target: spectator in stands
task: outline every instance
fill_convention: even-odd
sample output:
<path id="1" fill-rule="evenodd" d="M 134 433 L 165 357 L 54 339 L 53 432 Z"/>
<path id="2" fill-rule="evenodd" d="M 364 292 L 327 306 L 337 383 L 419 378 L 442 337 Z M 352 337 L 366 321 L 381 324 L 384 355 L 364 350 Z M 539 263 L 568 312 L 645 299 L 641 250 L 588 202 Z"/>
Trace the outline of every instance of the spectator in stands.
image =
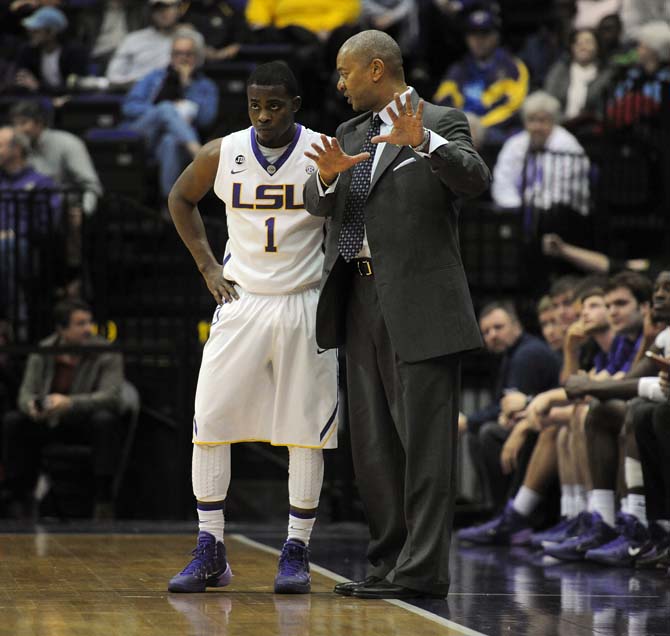
<path id="1" fill-rule="evenodd" d="M 635 63 L 637 58 L 634 46 L 627 42 L 623 42 L 622 37 L 623 32 L 621 19 L 618 14 L 612 14 L 602 18 L 596 29 L 596 35 L 598 43 L 600 61 L 601 65 L 610 67 L 616 70 L 622 67 L 627 67 Z"/>
<path id="2" fill-rule="evenodd" d="M 569 228 L 573 234 L 574 213 L 586 216 L 589 211 L 589 161 L 581 145 L 573 135 L 557 123 L 560 117 L 560 104 L 556 98 L 542 91 L 536 91 L 525 100 L 522 111 L 525 130 L 511 137 L 505 143 L 500 151 L 494 170 L 491 194 L 495 203 L 502 208 L 520 210 L 523 214 L 524 229 L 527 235 L 536 236 L 539 227 L 546 227 L 549 221 Z M 547 217 L 548 221 L 539 217 L 550 211 L 558 213 Z"/>
<path id="3" fill-rule="evenodd" d="M 576 13 L 573 24 L 574 29 L 595 29 L 603 17 L 618 13 L 621 5 L 622 0 L 576 0 Z"/>
<path id="4" fill-rule="evenodd" d="M 470 433 L 471 453 L 476 464 L 482 464 L 484 484 L 491 497 L 491 502 L 496 510 L 505 502 L 509 482 L 500 471 L 500 449 L 514 424 L 506 422 L 504 426 L 499 423 L 500 403 L 505 392 L 513 389 L 529 395 L 535 395 L 556 385 L 561 363 L 546 343 L 535 336 L 525 333 L 513 307 L 504 303 L 491 303 L 482 309 L 479 318 L 480 327 L 487 350 L 502 357 L 497 377 L 493 400 L 488 406 L 469 416 L 459 415 L 459 431 Z"/>
<path id="5" fill-rule="evenodd" d="M 31 143 L 30 163 L 39 171 L 51 177 L 60 187 L 80 190 L 84 197 L 79 201 L 69 199 L 69 206 L 71 213 L 70 223 L 76 225 L 80 224 L 81 213 L 92 214 L 95 210 L 98 198 L 102 193 L 102 186 L 86 146 L 81 139 L 69 132 L 53 129 L 48 126 L 49 114 L 43 103 L 37 100 L 18 101 L 10 108 L 9 119 L 14 127 L 29 138 Z"/>
<path id="6" fill-rule="evenodd" d="M 128 34 L 140 30 L 144 23 L 145 5 L 131 0 L 103 0 L 102 6 L 97 3 L 82 10 L 76 21 L 75 28 L 75 38 L 86 46 L 90 53 L 90 61 L 95 66 L 91 70 L 92 74 L 102 75 L 107 67 L 110 60 L 117 48 Z"/>
<path id="7" fill-rule="evenodd" d="M 61 37 L 68 25 L 67 19 L 62 11 L 54 7 L 47 6 L 39 9 L 21 22 L 29 33 L 29 43 L 19 50 L 16 61 L 17 72 L 15 78 L 15 87 L 34 93 L 39 92 L 46 93 L 61 94 L 65 91 L 67 79 L 71 75 L 85 75 L 87 70 L 88 56 L 83 47 L 74 42 L 63 42 Z"/>
<path id="8" fill-rule="evenodd" d="M 662 244 L 650 246 L 650 250 L 654 251 L 654 255 L 649 255 L 645 258 L 639 258 L 623 259 L 610 257 L 603 253 L 588 249 L 567 242 L 558 234 L 549 233 L 542 236 L 542 249 L 544 254 L 550 257 L 564 260 L 584 271 L 605 274 L 613 274 L 625 269 L 645 274 L 654 279 L 660 271 L 667 269 L 670 264 Z"/>
<path id="9" fill-rule="evenodd" d="M 197 2 L 191 2 L 183 18 L 183 22 L 190 25 L 203 35 L 206 45 L 206 60 L 211 61 L 227 60 L 235 57 L 239 51 L 241 44 L 249 40 L 249 29 L 245 19 L 244 10 L 240 8 L 240 3 L 211 0 L 201 0 Z"/>
<path id="10" fill-rule="evenodd" d="M 535 32 L 526 37 L 520 51 L 519 56 L 529 70 L 530 80 L 530 90 L 534 91 L 542 88 L 549 70 L 559 59 L 564 50 L 564 46 L 567 39 L 565 34 L 568 26 L 572 20 L 572 16 L 566 17 L 561 15 L 559 9 L 556 5 L 553 9 L 549 9 Z M 559 7 L 566 7 L 564 3 Z"/>
<path id="11" fill-rule="evenodd" d="M 599 114 L 603 94 L 610 82 L 612 74 L 611 70 L 600 67 L 598 41 L 594 32 L 588 28 L 573 32 L 570 39 L 570 54 L 557 61 L 549 71 L 544 86 L 545 91 L 558 99 L 561 105 L 561 112 L 563 120 L 570 120 L 586 114 L 595 115 Z"/>
<path id="12" fill-rule="evenodd" d="M 405 65 L 413 66 L 412 62 L 418 53 L 417 48 L 419 44 L 419 8 L 418 3 L 401 0 L 362 0 L 362 6 L 361 21 L 364 28 L 380 30 L 389 34 L 397 41 L 401 49 Z"/>
<path id="13" fill-rule="evenodd" d="M 106 76 L 113 88 L 127 89 L 136 81 L 151 72 L 165 67 L 169 64 L 172 40 L 178 22 L 181 16 L 181 0 L 149 0 L 151 25 L 146 28 L 129 33 L 121 42 L 116 49 L 107 67 Z"/>
<path id="14" fill-rule="evenodd" d="M 33 264 L 37 258 L 39 241 L 48 235 L 55 242 L 60 221 L 60 198 L 52 190 L 57 186 L 51 178 L 37 171 L 27 163 L 31 143 L 26 136 L 10 127 L 1 127 L 0 132 L 0 269 L 0 316 L 10 319 L 16 328 L 26 319 L 26 290 L 24 286 L 29 261 Z"/>
<path id="15" fill-rule="evenodd" d="M 638 34 L 637 32 L 640 27 L 650 22 L 661 21 L 670 22 L 670 3 L 666 0 L 645 0 L 643 3 L 638 0 L 621 0 L 621 5 L 620 14 L 623 25 L 624 37 L 627 40 L 637 40 Z"/>
<path id="16" fill-rule="evenodd" d="M 623 127 L 638 122 L 644 122 L 650 125 L 651 136 L 657 128 L 656 120 L 659 114 L 663 98 L 663 89 L 670 81 L 670 26 L 667 22 L 658 21 L 645 24 L 637 30 L 637 49 L 638 63 L 629 69 L 626 74 L 614 87 L 611 101 L 607 104 L 607 117 L 617 127 Z"/>
<path id="17" fill-rule="evenodd" d="M 360 14 L 361 6 L 360 0 L 345 0 L 335 3 L 329 0 L 248 0 L 246 7 L 246 19 L 252 29 L 257 30 L 274 29 L 279 30 L 299 28 L 316 35 L 320 41 L 325 42 L 330 38 L 333 32 L 343 27 L 350 27 L 356 24 Z"/>
<path id="18" fill-rule="evenodd" d="M 90 345 L 94 350 L 57 353 L 33 353 L 29 357 L 19 392 L 18 410 L 7 414 L 4 419 L 4 459 L 7 475 L 6 484 L 19 516 L 28 516 L 33 505 L 32 494 L 39 471 L 41 449 L 50 442 L 75 443 L 89 442 L 93 449 L 93 462 L 96 478 L 96 515 L 110 514 L 112 478 L 117 459 L 119 416 L 123 378 L 123 363 L 121 355 L 107 351 L 108 341 L 93 335 L 92 310 L 84 301 L 73 300 L 60 302 L 54 309 L 56 331 L 39 343 L 39 347 Z"/>
<path id="19" fill-rule="evenodd" d="M 469 52 L 463 60 L 452 65 L 437 90 L 433 100 L 439 104 L 454 107 L 477 114 L 487 132 L 487 143 L 502 143 L 518 126 L 518 112 L 528 92 L 529 74 L 524 63 L 499 46 L 500 21 L 495 13 L 484 10 L 476 10 L 469 14 L 466 23 L 466 40 Z"/>
<path id="20" fill-rule="evenodd" d="M 129 120 L 129 126 L 144 135 L 148 146 L 159 165 L 161 195 L 166 199 L 174 183 L 181 172 L 201 148 L 199 134 L 213 124 L 218 110 L 218 87 L 199 70 L 204 61 L 205 45 L 201 34 L 188 27 L 182 27 L 174 33 L 170 64 L 165 68 L 153 71 L 137 82 L 125 98 L 122 108 L 123 115 Z"/>

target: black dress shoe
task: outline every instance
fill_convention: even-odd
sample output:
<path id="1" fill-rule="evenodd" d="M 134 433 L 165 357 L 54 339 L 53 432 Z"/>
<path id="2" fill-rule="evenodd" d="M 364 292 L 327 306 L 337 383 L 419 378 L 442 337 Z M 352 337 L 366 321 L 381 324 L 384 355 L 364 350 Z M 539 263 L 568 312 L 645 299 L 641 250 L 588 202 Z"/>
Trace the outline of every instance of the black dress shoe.
<path id="1" fill-rule="evenodd" d="M 375 599 L 399 599 L 422 598 L 439 598 L 444 599 L 447 594 L 439 594 L 421 591 L 408 588 L 383 580 L 379 582 L 356 587 L 352 590 L 351 595 L 356 598 Z"/>
<path id="2" fill-rule="evenodd" d="M 354 589 L 366 585 L 374 584 L 382 581 L 381 577 L 370 576 L 360 581 L 349 581 L 336 584 L 333 591 L 338 594 L 347 596 L 351 596 Z"/>

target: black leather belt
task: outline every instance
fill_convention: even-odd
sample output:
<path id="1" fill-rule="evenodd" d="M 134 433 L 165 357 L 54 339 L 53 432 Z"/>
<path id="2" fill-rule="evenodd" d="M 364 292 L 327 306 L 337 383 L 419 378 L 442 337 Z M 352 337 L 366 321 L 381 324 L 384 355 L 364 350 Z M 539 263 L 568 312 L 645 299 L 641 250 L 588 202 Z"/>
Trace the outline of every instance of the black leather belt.
<path id="1" fill-rule="evenodd" d="M 358 258 L 352 260 L 355 272 L 362 277 L 369 277 L 374 275 L 371 258 Z"/>

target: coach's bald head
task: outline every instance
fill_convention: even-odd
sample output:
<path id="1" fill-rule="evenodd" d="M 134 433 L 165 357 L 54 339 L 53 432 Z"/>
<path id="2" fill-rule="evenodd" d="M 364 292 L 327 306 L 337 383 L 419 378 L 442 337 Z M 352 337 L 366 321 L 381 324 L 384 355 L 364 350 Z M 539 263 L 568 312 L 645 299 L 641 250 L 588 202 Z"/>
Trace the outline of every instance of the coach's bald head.
<path id="1" fill-rule="evenodd" d="M 367 30 L 353 36 L 346 41 L 339 50 L 337 58 L 337 69 L 339 74 L 338 89 L 345 95 L 355 111 L 373 110 L 377 112 L 392 100 L 394 92 L 403 93 L 407 88 L 405 82 L 402 56 L 400 48 L 393 38 L 379 30 Z"/>

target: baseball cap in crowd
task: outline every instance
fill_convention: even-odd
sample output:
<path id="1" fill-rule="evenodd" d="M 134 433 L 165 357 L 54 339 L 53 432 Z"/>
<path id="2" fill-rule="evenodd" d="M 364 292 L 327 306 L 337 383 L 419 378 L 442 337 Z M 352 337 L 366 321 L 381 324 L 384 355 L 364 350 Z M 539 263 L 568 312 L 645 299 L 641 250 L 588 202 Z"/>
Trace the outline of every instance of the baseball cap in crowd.
<path id="1" fill-rule="evenodd" d="M 490 11 L 484 10 L 476 10 L 467 15 L 465 27 L 467 32 L 480 31 L 498 31 L 500 28 L 500 20 L 498 16 Z"/>
<path id="2" fill-rule="evenodd" d="M 49 29 L 58 32 L 64 31 L 68 27 L 68 22 L 64 13 L 55 7 L 45 6 L 36 11 L 22 21 L 22 25 L 28 30 L 43 29 Z"/>

